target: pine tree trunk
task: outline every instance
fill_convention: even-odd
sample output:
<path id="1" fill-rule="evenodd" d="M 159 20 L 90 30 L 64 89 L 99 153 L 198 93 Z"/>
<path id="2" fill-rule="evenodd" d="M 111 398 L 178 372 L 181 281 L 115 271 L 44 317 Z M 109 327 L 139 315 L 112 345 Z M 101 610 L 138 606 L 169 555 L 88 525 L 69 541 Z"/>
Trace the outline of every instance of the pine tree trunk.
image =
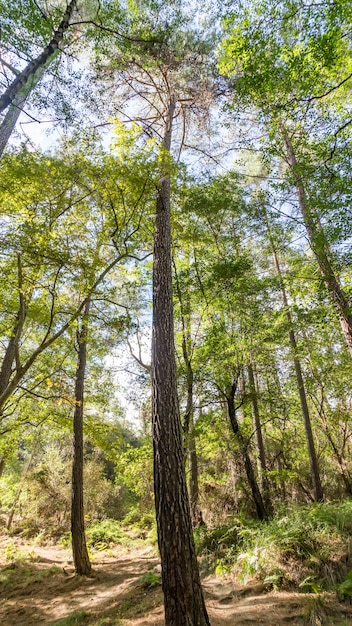
<path id="1" fill-rule="evenodd" d="M 176 366 L 174 344 L 171 250 L 170 201 L 170 180 L 167 161 L 164 174 L 159 183 L 156 210 L 156 220 L 154 246 L 153 285 L 152 379 L 154 470 L 155 499 L 158 539 L 162 569 L 162 581 L 165 609 L 165 626 L 210 626 L 206 610 L 201 587 L 197 560 L 193 538 L 189 503 L 187 491 L 180 418 L 176 380 Z M 168 113 L 168 122 L 165 130 L 164 143 L 165 152 L 169 154 L 171 142 L 172 121 L 176 103 L 171 101 Z"/>
<path id="2" fill-rule="evenodd" d="M 294 365 L 298 391 L 300 400 L 306 438 L 310 467 L 310 471 L 315 501 L 322 501 L 324 497 L 321 482 L 318 462 L 315 447 L 310 417 L 303 377 L 297 346 L 291 313 L 289 307 L 286 291 L 276 250 L 275 245 L 267 218 L 266 219 L 267 227 L 270 241 L 273 253 L 274 262 L 277 274 L 279 279 L 283 303 L 289 327 L 289 339 Z"/>
<path id="3" fill-rule="evenodd" d="M 15 102 L 17 95 L 32 81 L 35 85 L 37 81 L 36 76 L 54 57 L 65 34 L 69 27 L 72 14 L 77 4 L 77 0 L 72 0 L 68 5 L 61 21 L 51 40 L 38 57 L 30 62 L 16 77 L 3 93 L 0 97 L 0 113 L 4 111 L 9 106 Z M 27 94 L 28 95 L 30 88 Z"/>
<path id="4" fill-rule="evenodd" d="M 283 132 L 287 153 L 288 161 L 293 173 L 300 208 L 309 239 L 311 248 L 316 258 L 328 292 L 335 307 L 338 313 L 340 324 L 350 353 L 352 356 L 352 314 L 351 303 L 334 272 L 329 246 L 319 220 L 315 214 L 311 210 L 308 205 L 306 190 L 299 172 L 299 168 L 295 153 L 287 131 L 283 128 Z"/>
<path id="5" fill-rule="evenodd" d="M 76 373 L 75 390 L 75 399 L 74 422 L 72 478 L 71 522 L 71 527 L 73 558 L 76 572 L 80 575 L 89 575 L 91 571 L 91 566 L 86 545 L 84 521 L 83 486 L 83 413 L 84 385 L 86 362 L 88 319 L 90 304 L 89 298 L 84 308 L 81 329 L 77 334 L 78 340 L 78 361 Z"/>

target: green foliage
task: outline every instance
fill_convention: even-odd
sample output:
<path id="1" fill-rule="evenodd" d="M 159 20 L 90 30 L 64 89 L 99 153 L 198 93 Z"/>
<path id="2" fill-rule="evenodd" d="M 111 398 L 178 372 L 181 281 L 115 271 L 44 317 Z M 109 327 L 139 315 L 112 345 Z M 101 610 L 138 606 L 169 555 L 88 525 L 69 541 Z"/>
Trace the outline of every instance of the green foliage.
<path id="1" fill-rule="evenodd" d="M 319 504 L 302 507 L 290 507 L 284 516 L 278 516 L 266 523 L 250 522 L 237 518 L 227 525 L 211 529 L 201 529 L 196 531 L 195 538 L 199 552 L 208 558 L 211 554 L 216 572 L 234 571 L 238 577 L 245 581 L 254 577 L 259 578 L 268 588 L 277 588 L 294 585 L 304 592 L 317 593 L 324 589 L 332 589 L 346 575 L 346 579 L 338 584 L 336 588 L 348 593 L 350 581 L 349 574 L 345 574 L 348 562 L 351 555 L 349 538 L 351 532 L 352 502 L 348 500 L 341 503 Z"/>
<path id="2" fill-rule="evenodd" d="M 116 469 L 119 483 L 124 490 L 125 498 L 132 510 L 127 515 L 126 520 L 133 523 L 147 515 L 153 512 L 153 461 L 151 440 L 147 437 L 136 447 L 128 445 L 125 450 L 121 453 L 116 461 Z"/>
<path id="3" fill-rule="evenodd" d="M 141 581 L 143 586 L 146 589 L 155 587 L 161 584 L 161 575 L 155 571 L 151 570 L 142 575 Z"/>
<path id="4" fill-rule="evenodd" d="M 33 463 L 23 484 L 21 495 L 16 507 L 13 528 L 29 536 L 38 534 L 42 536 L 60 536 L 68 530 L 70 521 L 70 501 L 71 463 L 70 459 L 71 449 L 70 436 L 65 439 L 61 435 L 61 440 L 53 439 L 41 450 L 37 452 L 40 459 L 37 463 Z M 121 517 L 123 511 L 119 488 L 105 476 L 105 468 L 103 460 L 99 460 L 93 456 L 86 461 L 84 470 L 85 484 L 84 500 L 87 523 L 91 523 L 109 515 Z M 2 511 L 7 516 L 11 508 L 17 490 L 21 464 L 16 460 L 9 466 L 0 480 L 2 488 Z"/>
<path id="5" fill-rule="evenodd" d="M 339 598 L 344 599 L 342 600 L 349 599 L 352 597 L 352 570 L 350 570 L 343 579 L 337 586 L 336 584 L 336 590 Z"/>
<path id="6" fill-rule="evenodd" d="M 119 544 L 128 542 L 131 538 L 129 536 L 116 520 L 104 519 L 105 520 L 98 521 L 86 528 L 86 537 L 88 545 L 102 551 L 107 548 L 112 544 Z"/>
<path id="7" fill-rule="evenodd" d="M 32 564 L 33 558 L 24 557 L 23 553 L 17 559 L 12 561 L 0 569 L 0 582 L 2 586 L 9 594 L 13 588 L 18 589 L 19 583 L 23 592 L 26 593 L 26 588 L 34 583 L 45 584 L 45 579 L 56 576 L 62 572 L 61 568 L 55 565 L 41 569 L 36 565 Z"/>

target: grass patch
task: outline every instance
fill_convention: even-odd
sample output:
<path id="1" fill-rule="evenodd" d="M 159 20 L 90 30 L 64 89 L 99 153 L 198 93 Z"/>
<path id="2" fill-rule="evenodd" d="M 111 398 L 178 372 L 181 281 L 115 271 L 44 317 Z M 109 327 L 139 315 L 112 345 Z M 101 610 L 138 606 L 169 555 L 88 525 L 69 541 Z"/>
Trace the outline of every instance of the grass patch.
<path id="1" fill-rule="evenodd" d="M 18 561 L 19 562 L 14 562 L 0 569 L 0 583 L 2 587 L 8 591 L 12 589 L 17 589 L 24 590 L 29 586 L 36 583 L 40 583 L 47 578 L 61 573 L 61 569 L 57 566 L 54 565 L 50 567 L 42 568 L 31 564 Z"/>
<path id="2" fill-rule="evenodd" d="M 83 610 L 77 610 L 70 614 L 69 616 L 50 622 L 48 626 L 75 626 L 82 623 L 88 617 L 88 613 Z"/>

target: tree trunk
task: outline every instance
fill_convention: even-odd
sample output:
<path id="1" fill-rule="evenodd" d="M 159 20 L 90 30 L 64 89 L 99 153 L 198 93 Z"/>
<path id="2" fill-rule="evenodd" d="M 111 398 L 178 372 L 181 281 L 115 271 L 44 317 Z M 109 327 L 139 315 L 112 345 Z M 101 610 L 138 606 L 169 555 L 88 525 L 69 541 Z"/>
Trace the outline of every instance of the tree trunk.
<path id="1" fill-rule="evenodd" d="M 45 66 L 38 70 L 30 83 L 26 83 L 13 99 L 11 104 L 6 112 L 5 116 L 0 125 L 0 159 L 3 154 L 9 140 L 16 126 L 19 117 L 22 112 L 25 103 L 28 97 L 42 77 L 46 68 Z M 52 57 L 47 63 L 47 66 L 53 59 Z"/>
<path id="2" fill-rule="evenodd" d="M 27 303 L 23 291 L 23 282 L 21 257 L 22 256 L 18 255 L 18 283 L 19 305 L 15 323 L 5 351 L 0 370 L 0 397 L 7 388 L 12 374 L 14 363 L 16 360 L 16 367 L 20 368 L 19 357 L 19 342 L 22 334 L 27 312 Z"/>
<path id="3" fill-rule="evenodd" d="M 310 209 L 308 205 L 306 190 L 299 172 L 299 167 L 292 144 L 288 135 L 287 131 L 283 129 L 284 140 L 286 145 L 288 162 L 293 172 L 299 204 L 302 215 L 309 239 L 311 248 L 316 258 L 328 292 L 335 307 L 338 313 L 340 324 L 350 353 L 352 356 L 352 316 L 351 303 L 342 288 L 334 272 L 329 246 L 326 240 L 325 234 L 318 218 Z"/>
<path id="4" fill-rule="evenodd" d="M 188 455 L 189 467 L 189 488 L 190 504 L 192 523 L 193 528 L 197 528 L 205 524 L 199 504 L 198 462 L 196 446 L 194 419 L 194 404 L 193 391 L 194 377 L 191 356 L 191 308 L 189 291 L 187 288 L 184 297 L 179 284 L 176 265 L 174 262 L 174 270 L 176 281 L 176 288 L 177 296 L 179 301 L 182 327 L 182 349 L 183 357 L 186 369 L 187 395 L 186 408 L 184 413 L 183 426 L 185 445 L 185 457 Z"/>
<path id="5" fill-rule="evenodd" d="M 190 496 L 190 502 L 192 522 L 193 528 L 198 528 L 205 525 L 201 509 L 199 503 L 199 490 L 198 467 L 198 461 L 195 436 L 194 431 L 195 428 L 194 421 L 193 411 L 192 413 L 189 428 L 188 444 L 189 454 L 189 466 L 190 476 L 189 480 Z"/>
<path id="6" fill-rule="evenodd" d="M 74 422 L 72 478 L 71 522 L 72 546 L 74 563 L 77 574 L 82 575 L 89 575 L 91 571 L 91 566 L 86 545 L 84 522 L 83 485 L 83 413 L 84 385 L 86 362 L 88 319 L 90 304 L 90 299 L 88 299 L 84 309 L 82 320 L 81 330 L 77 333 L 78 343 L 78 361 L 76 373 L 75 390 L 75 399 Z"/>
<path id="7" fill-rule="evenodd" d="M 283 303 L 289 327 L 289 338 L 293 359 L 297 384 L 301 406 L 306 438 L 310 467 L 311 478 L 312 482 L 315 501 L 322 501 L 324 496 L 320 478 L 319 466 L 316 454 L 314 441 L 309 411 L 304 383 L 300 361 L 298 354 L 297 344 L 293 324 L 291 313 L 289 308 L 285 285 L 283 279 L 274 241 L 272 236 L 267 218 L 266 219 L 268 232 L 273 254 L 274 262 L 279 280 L 282 296 Z"/>
<path id="8" fill-rule="evenodd" d="M 226 396 L 228 412 L 228 415 L 232 430 L 240 446 L 241 452 L 243 456 L 246 474 L 250 487 L 257 514 L 260 520 L 268 519 L 269 515 L 265 507 L 264 501 L 258 485 L 256 477 L 248 451 L 248 447 L 241 432 L 237 418 L 235 405 L 234 401 L 236 392 L 236 383 L 233 383 L 227 391 Z"/>
<path id="9" fill-rule="evenodd" d="M 16 368 L 5 389 L 0 394 L 0 416 L 6 403 L 18 387 L 19 383 L 40 355 L 65 333 L 79 317 L 88 300 L 107 275 L 117 264 L 123 258 L 125 258 L 129 255 L 126 253 L 122 253 L 109 263 L 96 279 L 93 285 L 91 286 L 87 295 L 80 304 L 75 311 L 65 323 L 51 334 L 52 326 L 50 325 L 45 333 L 44 337 L 40 344 L 34 349 L 24 364 L 17 363 Z M 16 350 L 15 357 L 16 359 Z"/>
<path id="10" fill-rule="evenodd" d="M 261 490 L 264 498 L 266 511 L 271 513 L 272 509 L 269 486 L 267 476 L 266 458 L 261 423 L 258 404 L 256 387 L 252 363 L 250 361 L 247 366 L 249 384 L 249 388 L 251 400 L 253 421 L 254 425 L 257 451 L 258 457 L 258 471 L 260 480 Z"/>
<path id="11" fill-rule="evenodd" d="M 174 341 L 172 286 L 170 205 L 170 183 L 168 157 L 171 145 L 172 120 L 176 104 L 172 99 L 169 106 L 167 125 L 164 138 L 165 162 L 165 171 L 159 183 L 156 207 L 156 220 L 154 246 L 153 285 L 152 379 L 154 474 L 155 501 L 158 538 L 162 569 L 162 583 L 165 607 L 165 626 L 210 626 L 203 597 L 193 537 L 189 502 L 187 490 L 176 379 L 176 367 Z"/>
<path id="12" fill-rule="evenodd" d="M 22 91 L 23 87 L 27 86 L 32 80 L 34 85 L 37 83 L 36 77 L 37 72 L 47 65 L 49 61 L 53 58 L 59 48 L 59 46 L 63 39 L 65 33 L 69 27 L 72 14 L 77 4 L 77 0 L 72 0 L 68 5 L 61 21 L 51 40 L 36 59 L 32 60 L 16 77 L 3 93 L 0 97 L 0 113 L 13 103 L 15 103 L 17 95 Z M 27 95 L 28 95 L 32 87 L 29 87 Z"/>
<path id="13" fill-rule="evenodd" d="M 18 119 L 22 111 L 22 107 L 25 101 L 20 92 L 14 99 L 12 104 L 9 108 L 0 126 L 0 157 L 1 157 L 7 145 L 9 139 L 11 135 L 15 128 Z"/>

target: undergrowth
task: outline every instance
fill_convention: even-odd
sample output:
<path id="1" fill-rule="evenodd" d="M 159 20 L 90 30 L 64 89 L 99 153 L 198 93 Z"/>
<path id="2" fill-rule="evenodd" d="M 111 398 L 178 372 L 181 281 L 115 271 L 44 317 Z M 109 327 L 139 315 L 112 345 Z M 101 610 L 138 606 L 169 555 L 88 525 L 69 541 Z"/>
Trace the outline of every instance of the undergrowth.
<path id="1" fill-rule="evenodd" d="M 233 518 L 225 525 L 209 529 L 203 527 L 196 531 L 195 537 L 198 551 L 207 565 L 218 574 L 232 572 L 243 582 L 256 578 L 268 589 L 296 587 L 304 592 L 318 593 L 325 590 L 335 589 L 341 597 L 352 597 L 352 501 L 347 500 L 339 503 L 325 503 L 287 508 L 273 519 L 266 523 Z"/>

